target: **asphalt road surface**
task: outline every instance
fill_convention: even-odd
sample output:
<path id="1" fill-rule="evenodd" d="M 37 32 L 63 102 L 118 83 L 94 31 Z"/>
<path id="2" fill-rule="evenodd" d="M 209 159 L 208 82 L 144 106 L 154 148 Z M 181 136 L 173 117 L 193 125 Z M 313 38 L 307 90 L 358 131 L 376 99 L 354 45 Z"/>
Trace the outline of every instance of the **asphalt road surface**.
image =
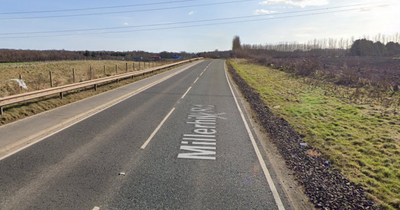
<path id="1" fill-rule="evenodd" d="M 41 141 L 0 161 L 0 209 L 84 209 L 88 210 L 111 209 L 290 209 L 288 202 L 274 177 L 274 172 L 265 168 L 263 151 L 259 152 L 256 139 L 252 138 L 251 129 L 243 120 L 244 116 L 238 106 L 227 79 L 223 60 L 205 60 L 170 78 Z"/>

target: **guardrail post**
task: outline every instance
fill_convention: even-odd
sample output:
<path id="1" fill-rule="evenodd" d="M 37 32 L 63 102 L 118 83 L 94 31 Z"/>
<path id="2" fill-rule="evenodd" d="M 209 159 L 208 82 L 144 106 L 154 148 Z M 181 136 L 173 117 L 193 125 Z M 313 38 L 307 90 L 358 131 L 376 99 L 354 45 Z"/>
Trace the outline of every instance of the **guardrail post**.
<path id="1" fill-rule="evenodd" d="M 63 92 L 60 92 L 59 95 L 60 99 L 63 99 Z"/>
<path id="2" fill-rule="evenodd" d="M 76 81 L 75 74 L 75 69 L 73 67 L 72 71 L 73 75 L 73 83 L 77 82 Z"/>
<path id="3" fill-rule="evenodd" d="M 0 105 L 0 115 L 3 115 L 4 114 L 3 109 L 2 105 L 1 107 Z"/>
<path id="4" fill-rule="evenodd" d="M 96 83 L 94 86 L 94 90 L 97 91 L 97 89 L 98 85 Z"/>
<path id="5" fill-rule="evenodd" d="M 53 72 L 49 71 L 50 83 L 50 87 L 53 87 L 52 77 L 52 73 Z"/>

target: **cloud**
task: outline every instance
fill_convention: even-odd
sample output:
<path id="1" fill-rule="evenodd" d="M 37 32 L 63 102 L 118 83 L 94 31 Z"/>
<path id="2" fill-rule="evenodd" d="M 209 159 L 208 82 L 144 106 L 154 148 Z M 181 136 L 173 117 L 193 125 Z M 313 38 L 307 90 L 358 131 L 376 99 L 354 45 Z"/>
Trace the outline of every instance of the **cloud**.
<path id="1" fill-rule="evenodd" d="M 253 13 L 254 15 L 267 14 L 272 14 L 277 13 L 277 11 L 273 11 L 262 9 L 256 9 L 258 10 L 254 10 Z"/>
<path id="2" fill-rule="evenodd" d="M 123 25 L 128 26 L 129 24 L 130 23 L 127 22 L 123 23 Z"/>
<path id="3" fill-rule="evenodd" d="M 309 6 L 321 6 L 329 4 L 329 1 L 327 0 L 266 0 L 258 3 L 263 5 L 274 4 L 286 4 L 290 5 L 299 6 L 303 8 Z"/>
<path id="4" fill-rule="evenodd" d="M 191 11 L 187 14 L 190 15 L 192 15 L 196 13 L 198 11 Z"/>

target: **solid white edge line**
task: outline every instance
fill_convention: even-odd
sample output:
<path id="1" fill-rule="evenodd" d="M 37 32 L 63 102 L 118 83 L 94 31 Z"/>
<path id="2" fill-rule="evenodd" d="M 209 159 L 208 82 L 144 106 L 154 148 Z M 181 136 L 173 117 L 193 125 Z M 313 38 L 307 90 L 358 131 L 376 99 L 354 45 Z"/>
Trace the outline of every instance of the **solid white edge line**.
<path id="1" fill-rule="evenodd" d="M 62 131 L 78 123 L 99 113 L 123 101 L 156 85 L 182 72 L 186 70 L 195 65 L 197 64 L 195 63 L 191 65 L 190 65 L 167 76 L 153 82 L 134 91 L 130 93 L 120 97 L 110 102 L 105 104 L 105 106 L 101 106 L 94 108 L 94 109 L 98 110 L 94 112 L 89 111 L 81 114 L 76 117 L 75 117 L 70 121 L 73 121 L 77 119 L 77 121 L 71 123 L 68 119 L 67 122 L 62 122 L 64 125 L 59 128 L 57 128 L 49 134 L 34 141 L 29 143 L 28 144 L 0 157 L 0 161 L 5 159 L 31 146 L 40 142 L 45 139 Z M 79 119 L 78 120 L 79 116 L 86 116 L 84 117 Z M 65 126 L 67 123 L 69 125 Z"/>
<path id="2" fill-rule="evenodd" d="M 92 210 L 100 210 L 100 207 L 95 206 Z"/>
<path id="3" fill-rule="evenodd" d="M 252 133 L 243 113 L 240 107 L 237 99 L 230 83 L 230 80 L 228 79 L 226 65 L 226 60 L 224 63 L 224 69 L 226 78 L 231 91 L 235 102 L 245 126 L 255 151 L 258 159 L 260 163 L 266 178 L 271 191 L 272 191 L 273 196 L 277 206 L 279 210 L 285 210 L 285 208 L 282 202 L 269 171 L 266 166 L 265 162 L 262 156 Z"/>
<path id="4" fill-rule="evenodd" d="M 166 116 L 157 127 L 146 141 L 141 147 L 141 149 L 145 149 L 146 147 L 152 139 L 156 134 L 161 127 L 164 123 L 169 117 L 175 109 L 175 106 Z"/>

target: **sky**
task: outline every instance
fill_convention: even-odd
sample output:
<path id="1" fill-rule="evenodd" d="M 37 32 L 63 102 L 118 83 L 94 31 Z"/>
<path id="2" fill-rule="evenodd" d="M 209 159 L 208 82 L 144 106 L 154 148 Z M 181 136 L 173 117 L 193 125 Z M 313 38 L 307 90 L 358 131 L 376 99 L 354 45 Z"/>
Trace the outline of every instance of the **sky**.
<path id="1" fill-rule="evenodd" d="M 271 44 L 283 42 L 296 42 L 300 43 L 313 39 L 334 38 L 338 39 L 343 38 L 348 39 L 352 37 L 374 36 L 378 34 L 392 35 L 400 32 L 400 3 L 396 0 L 251 0 L 129 0 L 116 0 L 112 1 L 100 0 L 65 0 L 61 1 L 47 0 L 24 0 L 12 1 L 0 0 L 0 49 L 71 50 L 90 50 L 125 51 L 142 50 L 152 52 L 168 51 L 173 52 L 198 52 L 220 50 L 230 50 L 232 46 L 232 40 L 235 35 L 239 36 L 242 43 L 249 44 Z"/>

